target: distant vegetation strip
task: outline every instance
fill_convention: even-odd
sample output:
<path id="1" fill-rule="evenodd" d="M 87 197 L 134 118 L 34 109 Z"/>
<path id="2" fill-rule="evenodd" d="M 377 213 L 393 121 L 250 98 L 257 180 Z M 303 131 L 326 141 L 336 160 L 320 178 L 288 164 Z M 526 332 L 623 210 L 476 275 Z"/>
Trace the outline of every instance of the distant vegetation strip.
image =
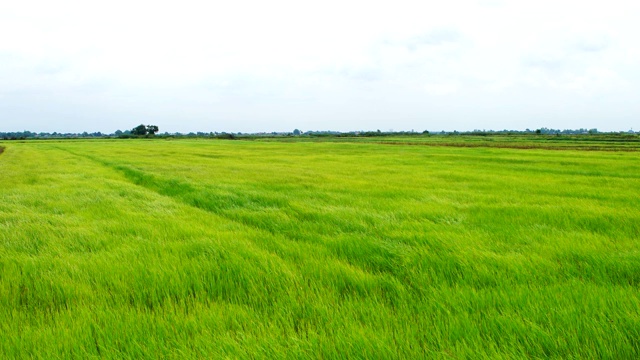
<path id="1" fill-rule="evenodd" d="M 12 132 L 0 132 L 0 139 L 5 140 L 45 139 L 96 138 L 152 138 L 156 137 L 205 138 L 231 139 L 248 138 L 285 138 L 289 137 L 318 138 L 385 137 L 410 136 L 415 137 L 435 135 L 440 136 L 518 136 L 541 135 L 569 136 L 582 135 L 629 136 L 638 138 L 640 132 L 631 130 L 602 132 L 595 128 L 589 129 L 584 128 L 574 129 L 554 129 L 546 128 L 519 130 L 500 130 L 446 131 L 395 131 L 391 130 L 385 131 L 378 130 L 374 131 L 335 131 L 331 130 L 313 131 L 302 131 L 296 128 L 292 131 L 242 133 L 244 132 L 220 132 L 216 131 L 202 132 L 203 131 L 185 133 L 177 132 L 161 132 L 158 126 L 141 124 L 129 130 L 117 130 L 111 133 L 93 132 L 72 133 L 20 131 Z"/>
<path id="2" fill-rule="evenodd" d="M 235 136 L 198 136 L 194 138 L 178 136 L 145 136 L 147 141 L 162 140 L 166 141 L 188 139 L 209 141 L 226 140 L 238 140 L 264 142 L 295 143 L 301 142 L 318 143 L 339 143 L 393 145 L 400 146 L 430 146 L 443 147 L 525 149 L 586 151 L 629 152 L 640 152 L 640 135 L 632 134 L 601 134 L 557 135 L 529 134 L 498 134 L 490 135 L 458 134 L 434 135 L 428 134 L 376 136 L 359 135 L 345 136 L 317 136 L 309 135 L 287 136 L 253 136 L 249 135 Z M 75 141 L 113 141 L 118 139 L 106 137 L 101 138 L 74 138 Z M 60 142 L 69 141 L 61 138 L 38 138 L 42 140 Z M 24 141 L 38 141 L 37 137 L 23 140 Z"/>
<path id="3" fill-rule="evenodd" d="M 592 135 L 497 135 L 489 136 L 467 135 L 439 135 L 417 136 L 391 136 L 382 138 L 376 137 L 327 137 L 321 138 L 303 137 L 258 139 L 262 141 L 296 142 L 300 141 L 319 142 L 362 143 L 388 145 L 429 146 L 463 147 L 474 148 L 536 149 L 559 150 L 611 151 L 640 151 L 640 137 L 633 135 L 607 134 Z"/>
<path id="4" fill-rule="evenodd" d="M 552 144 L 544 143 L 535 144 L 529 143 L 494 143 L 484 142 L 480 143 L 460 142 L 425 143 L 423 142 L 400 142 L 383 141 L 374 143 L 385 145 L 399 145 L 422 146 L 437 146 L 460 147 L 469 147 L 471 148 L 486 147 L 512 149 L 534 149 L 557 150 L 573 150 L 596 151 L 639 151 L 638 147 L 620 146 L 589 146 L 577 145 L 553 146 Z"/>

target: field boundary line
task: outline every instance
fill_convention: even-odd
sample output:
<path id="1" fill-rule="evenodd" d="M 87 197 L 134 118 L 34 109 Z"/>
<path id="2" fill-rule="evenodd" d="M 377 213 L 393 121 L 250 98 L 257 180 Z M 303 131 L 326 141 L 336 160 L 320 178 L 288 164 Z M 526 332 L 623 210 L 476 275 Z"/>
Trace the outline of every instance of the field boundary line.
<path id="1" fill-rule="evenodd" d="M 373 144 L 380 145 L 407 146 L 446 147 L 465 148 L 491 148 L 504 149 L 527 150 L 578 151 L 619 152 L 640 152 L 640 143 L 635 141 L 626 142 L 629 146 L 624 146 L 625 142 L 611 142 L 607 142 L 601 146 L 585 143 L 575 143 L 551 140 L 547 142 L 540 140 L 521 143 L 500 142 L 488 140 L 475 142 L 455 141 L 455 140 L 443 142 L 400 140 L 396 141 L 386 140 L 374 140 L 368 141 L 355 138 L 345 138 L 341 139 L 306 139 L 300 142 L 319 143 L 333 143 L 363 145 L 369 145 Z M 276 139 L 271 142 L 288 143 L 296 142 L 288 139 Z M 238 139 L 241 141 L 256 141 L 253 139 Z"/>
<path id="2" fill-rule="evenodd" d="M 614 152 L 637 152 L 640 150 L 636 148 L 619 147 L 603 146 L 602 147 L 596 146 L 579 145 L 557 146 L 548 146 L 536 144 L 492 144 L 484 143 L 480 144 L 472 143 L 440 143 L 418 142 L 404 142 L 382 141 L 367 142 L 368 143 L 384 145 L 409 146 L 422 146 L 445 147 L 472 148 L 493 148 L 506 149 L 529 150 L 545 150 L 568 151 L 591 151 Z"/>

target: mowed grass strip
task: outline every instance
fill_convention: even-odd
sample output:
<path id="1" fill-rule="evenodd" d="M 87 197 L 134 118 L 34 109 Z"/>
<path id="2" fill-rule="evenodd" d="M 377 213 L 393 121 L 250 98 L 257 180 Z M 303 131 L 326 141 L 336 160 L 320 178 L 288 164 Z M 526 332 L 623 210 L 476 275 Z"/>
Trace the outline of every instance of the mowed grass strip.
<path id="1" fill-rule="evenodd" d="M 0 162 L 0 346 L 2 357 L 124 357 L 355 358 L 638 357 L 640 350 L 640 248 L 640 166 L 634 153 L 400 146 L 358 143 L 184 141 L 9 142 Z"/>

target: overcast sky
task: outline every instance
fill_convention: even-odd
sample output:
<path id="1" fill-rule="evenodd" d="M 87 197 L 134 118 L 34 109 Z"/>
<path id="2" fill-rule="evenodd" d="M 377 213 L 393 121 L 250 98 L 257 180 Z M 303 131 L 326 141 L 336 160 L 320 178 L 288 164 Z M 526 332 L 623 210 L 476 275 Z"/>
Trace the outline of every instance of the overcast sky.
<path id="1" fill-rule="evenodd" d="M 309 130 L 447 130 L 551 128 L 597 128 L 601 130 L 640 130 L 640 1 L 580 1 L 566 0 L 509 1 L 489 0 L 449 1 L 278 1 L 66 1 L 0 1 L 0 131 L 81 132 L 127 130 L 141 123 L 159 125 L 161 132 L 218 131 L 243 132 Z"/>

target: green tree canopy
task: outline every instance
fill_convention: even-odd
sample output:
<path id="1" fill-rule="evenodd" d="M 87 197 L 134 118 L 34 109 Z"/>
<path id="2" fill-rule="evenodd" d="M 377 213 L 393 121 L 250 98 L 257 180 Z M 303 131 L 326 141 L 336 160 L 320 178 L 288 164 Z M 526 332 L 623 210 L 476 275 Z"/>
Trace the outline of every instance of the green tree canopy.
<path id="1" fill-rule="evenodd" d="M 146 135 L 148 131 L 146 126 L 142 124 L 141 124 L 136 127 L 134 127 L 131 131 L 132 134 L 135 135 L 142 136 Z"/>

